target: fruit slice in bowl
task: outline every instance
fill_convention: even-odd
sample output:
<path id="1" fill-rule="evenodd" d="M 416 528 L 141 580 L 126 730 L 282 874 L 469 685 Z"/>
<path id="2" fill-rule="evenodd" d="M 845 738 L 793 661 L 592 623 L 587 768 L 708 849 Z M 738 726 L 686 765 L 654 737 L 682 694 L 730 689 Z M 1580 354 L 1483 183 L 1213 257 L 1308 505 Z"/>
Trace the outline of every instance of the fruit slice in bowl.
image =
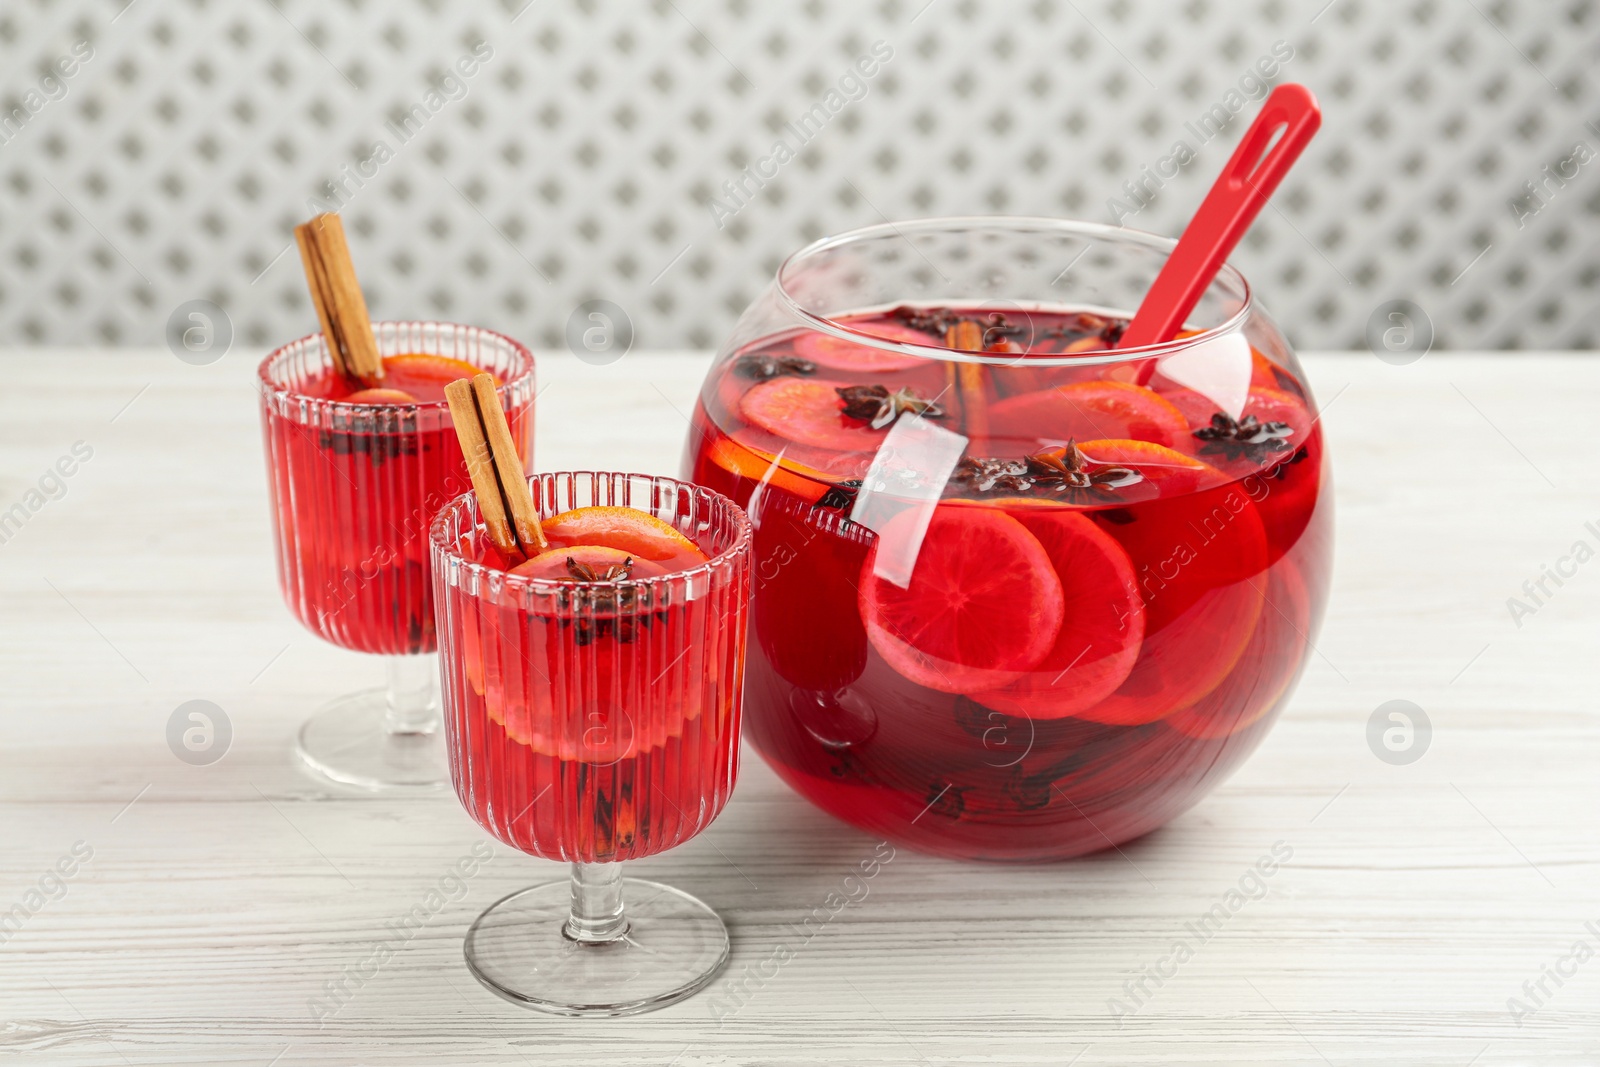
<path id="1" fill-rule="evenodd" d="M 1004 689 L 972 694 L 973 701 L 1005 714 L 1035 719 L 1052 719 L 1074 715 L 1111 695 L 1127 677 L 1138 658 L 1144 635 L 1144 617 L 1134 568 L 1126 550 L 1085 515 L 1064 507 L 1021 506 L 1009 512 L 1042 543 L 1065 594 L 1063 621 L 1054 645 L 1039 665 Z"/>
<path id="2" fill-rule="evenodd" d="M 1279 703 L 1296 677 L 1308 649 L 1311 623 L 1310 597 L 1297 568 L 1289 560 L 1281 560 L 1270 569 L 1266 582 L 1266 599 L 1254 633 L 1231 673 L 1213 690 L 1196 703 L 1166 718 L 1167 724 L 1189 736 L 1201 738 L 1223 738 L 1256 723 Z"/>
<path id="3" fill-rule="evenodd" d="M 1164 498 L 1176 498 L 1195 493 L 1207 488 L 1224 484 L 1229 480 L 1227 476 L 1202 460 L 1169 447 L 1144 441 L 1123 439 L 1101 439 L 1081 442 L 1078 447 L 1086 459 L 1095 464 L 1130 467 L 1141 474 L 1152 495 Z"/>
<path id="4" fill-rule="evenodd" d="M 757 484 L 764 495 L 773 489 L 812 504 L 820 502 L 834 487 L 841 477 L 839 472 L 826 472 L 806 466 L 787 456 L 780 456 L 754 447 L 730 437 L 718 437 L 707 454 L 709 461 L 728 474 Z M 753 496 L 751 507 L 756 506 Z M 867 469 L 864 462 L 860 470 Z"/>
<path id="5" fill-rule="evenodd" d="M 1062 443 L 1074 439 L 1128 439 L 1144 441 L 1171 447 L 1190 430 L 1182 412 L 1151 389 L 1129 383 L 1105 380 L 1075 382 L 1039 392 L 1017 395 L 998 402 L 989 409 L 990 436 L 997 442 L 1016 442 L 1026 452 L 1039 442 Z M 1019 450 L 1015 447 L 1000 447 L 998 455 Z"/>
<path id="6" fill-rule="evenodd" d="M 1134 441 L 1090 441 L 1081 446 L 1084 453 L 1138 469 L 1162 494 L 1133 508 L 1096 511 L 1090 516 L 1127 551 L 1138 578 L 1144 612 L 1145 635 L 1139 658 L 1121 687 L 1099 703 L 1075 714 L 1092 721 L 1124 725 L 1154 721 L 1190 705 L 1215 688 L 1233 668 L 1251 637 L 1262 609 L 1262 575 L 1267 563 L 1266 535 L 1254 504 L 1221 473 L 1194 458 L 1160 446 Z"/>
<path id="7" fill-rule="evenodd" d="M 1289 373 L 1260 351 L 1250 346 L 1251 370 L 1249 384 L 1252 389 L 1260 387 L 1300 391 L 1300 387 Z M 1164 395 L 1176 390 L 1189 388 L 1183 384 L 1164 374 L 1158 361 L 1151 383 L 1153 388 Z M 1202 334 L 1202 330 L 1181 330 L 1175 336 L 1173 341 L 1179 341 Z M 1121 378 L 1120 374 L 1112 375 Z"/>
<path id="8" fill-rule="evenodd" d="M 1304 388 L 1288 371 L 1253 346 L 1251 350 L 1252 363 L 1251 388 L 1270 388 L 1304 396 Z"/>
<path id="9" fill-rule="evenodd" d="M 923 357 L 882 349 L 818 331 L 809 331 L 798 336 L 793 343 L 796 355 L 833 370 L 867 373 L 909 370 L 929 363 Z M 938 341 L 925 332 L 900 323 L 876 321 L 860 326 L 861 332 L 892 341 L 928 346 L 938 346 Z"/>
<path id="10" fill-rule="evenodd" d="M 1064 614 L 1063 588 L 1044 546 L 1022 523 L 996 508 L 942 505 L 935 508 L 918 552 L 909 587 L 902 589 L 873 573 L 879 551 L 908 541 L 908 529 L 918 519 L 915 511 L 902 512 L 885 525 L 862 567 L 858 607 L 872 646 L 891 668 L 912 682 L 946 693 L 970 693 L 1003 687 L 1040 664 L 1055 645 Z"/>
<path id="11" fill-rule="evenodd" d="M 827 479 L 854 478 L 863 474 L 896 421 L 908 414 L 939 420 L 946 417 L 945 409 L 919 389 L 904 385 L 892 388 L 881 383 L 852 385 L 834 380 L 784 377 L 761 383 L 745 393 L 740 402 L 740 415 L 748 425 L 732 434 L 740 444 L 822 472 Z"/>
<path id="12" fill-rule="evenodd" d="M 783 377 L 759 384 L 748 390 L 740 400 L 739 413 L 746 422 L 781 442 L 791 442 L 806 449 L 833 452 L 874 452 L 887 434 L 887 427 L 874 429 L 869 422 L 845 415 L 845 403 L 839 391 L 850 387 L 850 383 L 825 379 Z M 824 468 L 828 459 L 810 465 Z"/>

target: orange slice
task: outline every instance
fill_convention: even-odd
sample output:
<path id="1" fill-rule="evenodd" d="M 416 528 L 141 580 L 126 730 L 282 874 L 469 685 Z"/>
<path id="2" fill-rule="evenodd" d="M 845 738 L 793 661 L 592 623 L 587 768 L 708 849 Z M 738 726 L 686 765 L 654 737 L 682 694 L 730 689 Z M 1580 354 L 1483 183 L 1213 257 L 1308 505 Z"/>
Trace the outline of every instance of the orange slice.
<path id="1" fill-rule="evenodd" d="M 992 438 L 1000 440 L 1065 443 L 1069 439 L 1134 439 L 1171 447 L 1187 434 L 1189 427 L 1182 412 L 1153 390 L 1135 384 L 1109 380 L 1095 380 L 1064 385 L 1040 392 L 1014 396 L 993 405 L 988 412 Z"/>
<path id="2" fill-rule="evenodd" d="M 345 403 L 368 405 L 400 405 L 415 404 L 416 398 L 409 393 L 395 388 L 381 387 L 360 390 L 345 398 Z"/>
<path id="3" fill-rule="evenodd" d="M 832 488 L 836 479 L 831 475 L 788 458 L 774 455 L 763 450 L 745 445 L 729 437 L 719 436 L 708 453 L 710 461 L 735 476 L 782 490 L 811 503 L 817 502 Z"/>
<path id="4" fill-rule="evenodd" d="M 385 372 L 382 389 L 397 390 L 412 394 L 417 400 L 427 402 L 443 400 L 443 387 L 454 381 L 465 378 L 470 379 L 485 370 L 465 361 L 438 355 L 418 353 L 408 353 L 383 358 Z M 496 376 L 496 385 L 501 383 Z"/>
<path id="5" fill-rule="evenodd" d="M 893 670 L 915 683 L 941 692 L 968 693 L 1004 687 L 1040 664 L 1055 645 L 1065 612 L 1062 586 L 1046 549 L 1022 523 L 995 508 L 937 507 L 927 526 L 908 588 L 901 588 L 874 574 L 877 552 L 884 546 L 898 543 L 918 516 L 910 509 L 890 519 L 863 566 L 859 586 L 860 613 L 872 645 Z"/>
<path id="6" fill-rule="evenodd" d="M 1269 570 L 1265 604 L 1252 637 L 1231 673 L 1218 686 L 1194 704 L 1167 717 L 1167 724 L 1187 735 L 1200 738 L 1220 738 L 1236 733 L 1261 719 L 1284 699 L 1296 678 L 1306 655 L 1312 623 L 1311 600 L 1304 581 L 1290 560 L 1282 560 Z"/>
<path id="7" fill-rule="evenodd" d="M 794 342 L 795 351 L 800 356 L 831 369 L 867 373 L 905 370 L 928 363 L 922 357 L 874 348 L 821 332 L 812 331 L 801 335 Z M 851 323 L 854 327 L 866 333 L 892 341 L 923 345 L 936 344 L 928 334 L 905 325 L 893 322 L 875 321 Z"/>
<path id="8" fill-rule="evenodd" d="M 1282 442 L 1288 446 L 1280 451 L 1231 447 L 1226 443 L 1190 437 L 1184 448 L 1234 477 L 1245 479 L 1245 486 L 1255 499 L 1266 525 L 1274 561 L 1296 543 L 1305 531 L 1323 488 L 1321 474 L 1322 432 L 1306 403 L 1285 390 L 1252 386 L 1242 416 L 1253 416 L 1262 422 L 1286 423 L 1293 432 Z M 1181 390 L 1168 395 L 1170 400 L 1186 414 L 1195 430 L 1208 425 L 1217 405 L 1195 391 Z"/>
<path id="9" fill-rule="evenodd" d="M 848 386 L 849 382 L 818 379 L 784 377 L 758 384 L 745 393 L 738 408 L 744 420 L 780 439 L 815 448 L 843 452 L 874 451 L 887 435 L 887 428 L 873 430 L 866 422 L 847 417 L 838 389 Z"/>
<path id="10" fill-rule="evenodd" d="M 673 563 L 672 569 L 682 569 L 706 562 L 707 558 L 692 541 L 668 523 L 641 510 L 620 506 L 592 506 L 566 511 L 543 521 L 542 528 L 552 548 L 570 548 L 580 546 L 596 546 L 619 550 L 641 560 Z"/>
<path id="11" fill-rule="evenodd" d="M 1145 617 L 1145 636 L 1138 661 L 1118 690 L 1094 706 L 1074 713 L 1078 717 L 1109 724 L 1128 725 L 1154 721 L 1192 704 L 1219 685 L 1237 663 L 1253 633 L 1262 609 L 1267 543 L 1261 515 L 1249 496 L 1209 465 L 1170 449 L 1135 441 L 1090 441 L 1081 446 L 1090 458 L 1135 467 L 1161 494 L 1119 510 L 1116 520 L 1108 513 L 1091 513 L 1126 550 L 1136 573 Z"/>
<path id="12" fill-rule="evenodd" d="M 1145 441 L 1122 439 L 1100 439 L 1079 442 L 1078 447 L 1094 463 L 1127 466 L 1138 470 L 1162 497 L 1175 497 L 1192 493 L 1209 486 L 1221 484 L 1229 480 L 1224 474 L 1205 462 L 1172 448 Z"/>
<path id="13" fill-rule="evenodd" d="M 1095 705 L 1118 689 L 1135 665 L 1143 641 L 1145 620 L 1134 568 L 1124 548 L 1085 515 L 1068 508 L 1024 506 L 1010 513 L 1041 542 L 1061 582 L 1066 608 L 1053 650 L 1032 670 L 1004 689 L 972 695 L 980 705 L 1010 715 L 1046 720 L 1069 716 Z"/>

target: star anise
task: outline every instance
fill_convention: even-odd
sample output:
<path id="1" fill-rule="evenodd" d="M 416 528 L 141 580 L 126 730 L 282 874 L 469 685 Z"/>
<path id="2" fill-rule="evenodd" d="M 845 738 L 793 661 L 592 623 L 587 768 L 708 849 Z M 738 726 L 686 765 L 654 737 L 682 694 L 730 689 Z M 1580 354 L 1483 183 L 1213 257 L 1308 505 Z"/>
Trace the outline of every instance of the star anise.
<path id="1" fill-rule="evenodd" d="M 1096 464 L 1077 447 L 1073 439 L 1062 448 L 1046 450 L 1028 457 L 1029 473 L 1036 485 L 1053 493 L 1082 494 L 1101 499 L 1116 500 L 1115 490 L 1143 481 L 1143 475 L 1135 469 L 1114 464 Z"/>
<path id="2" fill-rule="evenodd" d="M 873 385 L 838 387 L 837 391 L 843 403 L 843 413 L 848 417 L 867 421 L 873 429 L 880 429 L 892 424 L 903 411 L 932 418 L 945 417 L 945 409 L 932 401 L 919 397 L 908 388 L 903 388 L 891 393 L 885 385 Z"/>
<path id="3" fill-rule="evenodd" d="M 1272 454 L 1288 451 L 1291 447 L 1287 439 L 1294 431 L 1289 424 L 1277 421 L 1261 422 L 1255 415 L 1247 415 L 1237 420 L 1221 411 L 1211 415 L 1210 424 L 1192 431 L 1192 436 L 1208 443 L 1198 451 L 1202 454 L 1220 454 L 1230 461 L 1244 458 L 1259 464 Z"/>
<path id="4" fill-rule="evenodd" d="M 977 317 L 964 316 L 949 308 L 919 308 L 902 306 L 895 309 L 892 313 L 895 318 L 913 328 L 930 334 L 943 343 L 950 328 L 966 321 L 975 322 L 980 326 L 985 350 L 1009 338 L 1027 333 L 1027 327 L 1009 322 L 1002 312 L 989 312 Z"/>
<path id="5" fill-rule="evenodd" d="M 564 595 L 560 601 L 563 610 L 580 609 L 578 619 L 563 619 L 563 626 L 575 624 L 574 641 L 581 647 L 599 638 L 614 633 L 619 641 L 626 643 L 634 639 L 636 625 L 648 625 L 648 616 L 635 613 L 640 601 L 636 590 L 630 587 L 607 587 L 607 584 L 630 580 L 634 559 L 630 556 L 601 570 L 569 555 L 565 561 L 568 575 L 557 580 L 574 583 L 602 583 L 600 588 L 581 587 L 574 589 L 570 597 Z M 586 609 L 592 610 L 596 616 L 591 617 Z"/>
<path id="6" fill-rule="evenodd" d="M 569 555 L 565 561 L 569 576 L 559 580 L 590 582 L 613 582 L 630 579 L 633 560 L 630 556 L 620 563 L 611 564 L 602 572 L 595 569 L 592 565 L 577 560 Z"/>
<path id="7" fill-rule="evenodd" d="M 1098 464 L 1083 453 L 1072 440 L 1062 448 L 1044 450 L 1020 460 L 963 457 L 951 477 L 951 484 L 972 493 L 1026 494 L 1063 496 L 1076 500 L 1117 501 L 1116 491 L 1142 481 L 1144 476 L 1135 469 L 1114 464 Z"/>
<path id="8" fill-rule="evenodd" d="M 902 306 L 897 308 L 890 314 L 909 327 L 931 334 L 942 341 L 948 329 L 962 321 L 961 316 L 947 308 L 919 308 L 908 306 Z"/>
<path id="9" fill-rule="evenodd" d="M 815 373 L 816 365 L 812 362 L 796 356 L 764 354 L 749 354 L 737 358 L 734 362 L 734 372 L 740 376 L 758 381 L 767 381 L 783 375 L 808 376 Z"/>

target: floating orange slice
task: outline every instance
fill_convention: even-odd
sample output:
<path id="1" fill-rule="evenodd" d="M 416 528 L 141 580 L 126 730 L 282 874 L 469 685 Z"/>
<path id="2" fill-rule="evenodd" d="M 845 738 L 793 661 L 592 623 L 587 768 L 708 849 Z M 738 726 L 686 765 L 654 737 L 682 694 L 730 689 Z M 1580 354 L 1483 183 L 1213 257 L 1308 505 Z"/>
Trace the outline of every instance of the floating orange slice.
<path id="1" fill-rule="evenodd" d="M 1151 389 L 1121 381 L 1099 380 L 1073 383 L 1038 392 L 1018 395 L 994 404 L 988 412 L 992 438 L 1026 442 L 1098 439 L 1134 439 L 1171 447 L 1190 429 L 1181 411 Z"/>
<path id="2" fill-rule="evenodd" d="M 1171 715 L 1165 722 L 1186 735 L 1202 738 L 1219 738 L 1231 735 L 1258 721 L 1281 702 L 1297 675 L 1309 645 L 1312 615 L 1310 595 L 1294 564 L 1283 559 L 1271 568 L 1266 584 L 1266 601 L 1251 639 L 1231 673 L 1218 686 L 1194 704 Z"/>
<path id="3" fill-rule="evenodd" d="M 831 380 L 783 377 L 756 385 L 743 395 L 739 407 L 740 415 L 748 422 L 780 439 L 815 448 L 846 452 L 874 451 L 887 435 L 887 429 L 873 429 L 864 421 L 846 417 L 838 389 L 851 383 Z"/>
<path id="4" fill-rule="evenodd" d="M 1047 551 L 1022 523 L 996 508 L 936 507 L 917 555 L 909 587 L 902 589 L 874 573 L 877 552 L 886 544 L 896 544 L 918 516 L 910 510 L 891 519 L 864 564 L 859 585 L 860 614 L 872 644 L 891 668 L 915 683 L 943 692 L 968 693 L 1003 687 L 1039 665 L 1055 645 L 1064 615 L 1063 588 Z"/>
<path id="5" fill-rule="evenodd" d="M 1126 466 L 1136 469 L 1160 496 L 1170 498 L 1192 493 L 1209 486 L 1222 484 L 1229 480 L 1224 474 L 1203 461 L 1172 448 L 1145 441 L 1122 439 L 1098 439 L 1078 442 L 1078 448 L 1094 463 Z"/>
<path id="6" fill-rule="evenodd" d="M 1103 701 L 1124 682 L 1140 654 L 1145 622 L 1135 571 L 1126 551 L 1090 519 L 1072 508 L 1023 506 L 1011 512 L 1042 544 L 1062 584 L 1065 602 L 1064 618 L 1053 649 L 1039 665 L 1005 689 L 972 696 L 979 704 L 1006 714 L 1050 720 L 1072 715 Z"/>
<path id="7" fill-rule="evenodd" d="M 366 405 L 400 405 L 415 404 L 416 398 L 409 393 L 395 388 L 381 387 L 360 390 L 345 398 L 346 403 Z"/>
<path id="8" fill-rule="evenodd" d="M 921 357 L 872 347 L 820 332 L 812 331 L 800 335 L 794 342 L 795 351 L 800 356 L 830 369 L 865 372 L 886 372 L 910 369 L 928 363 Z M 881 321 L 852 323 L 854 327 L 866 333 L 889 340 L 927 346 L 937 344 L 928 334 L 900 323 Z"/>
<path id="9" fill-rule="evenodd" d="M 832 488 L 836 479 L 828 474 L 786 457 L 781 457 L 738 442 L 732 438 L 719 436 L 707 454 L 711 462 L 737 477 L 777 488 L 811 503 L 817 502 Z"/>
<path id="10" fill-rule="evenodd" d="M 1136 441 L 1089 441 L 1080 446 L 1090 458 L 1135 467 L 1159 490 L 1160 496 L 1120 510 L 1116 521 L 1107 514 L 1102 528 L 1125 548 L 1136 572 L 1145 618 L 1145 636 L 1138 661 L 1118 691 L 1075 716 L 1108 724 L 1127 725 L 1154 721 L 1192 704 L 1217 686 L 1236 665 L 1256 626 L 1262 607 L 1267 546 L 1261 515 L 1248 495 L 1209 465 L 1171 449 Z"/>
<path id="11" fill-rule="evenodd" d="M 592 506 L 566 511 L 543 521 L 542 528 L 553 549 L 583 546 L 597 546 L 617 550 L 641 560 L 669 563 L 670 570 L 683 569 L 706 562 L 707 558 L 693 542 L 670 524 L 644 511 L 621 506 Z"/>
<path id="12" fill-rule="evenodd" d="M 411 394 L 416 400 L 426 402 L 443 400 L 443 387 L 454 381 L 465 378 L 470 379 L 485 370 L 465 361 L 438 355 L 418 353 L 408 353 L 385 357 L 383 361 L 384 370 L 383 391 L 396 390 Z"/>

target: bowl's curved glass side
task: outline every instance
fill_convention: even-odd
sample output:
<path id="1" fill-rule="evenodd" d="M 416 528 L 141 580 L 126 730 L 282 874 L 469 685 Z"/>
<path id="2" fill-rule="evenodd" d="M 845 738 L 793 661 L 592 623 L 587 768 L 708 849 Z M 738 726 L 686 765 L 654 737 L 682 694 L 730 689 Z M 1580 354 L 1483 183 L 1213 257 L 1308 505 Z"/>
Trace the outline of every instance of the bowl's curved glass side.
<path id="1" fill-rule="evenodd" d="M 788 783 L 835 816 L 919 849 L 962 858 L 1037 861 L 1089 852 L 1155 829 L 1197 801 L 1258 744 L 1295 687 L 1326 603 L 1332 517 L 1326 452 L 1313 398 L 1287 341 L 1239 280 L 1221 286 L 1190 338 L 1139 359 L 1121 360 L 1069 313 L 1131 309 L 1151 268 L 1149 243 L 1135 240 L 1130 261 L 1117 258 L 1116 235 L 1097 232 L 1067 271 L 1058 263 L 1084 235 L 955 219 L 949 233 L 918 234 L 894 252 L 890 235 L 834 239 L 819 257 L 796 256 L 738 327 L 706 380 L 685 450 L 683 475 L 747 505 L 757 532 L 746 736 Z M 1022 541 L 1037 542 L 1065 600 L 1055 648 L 1028 650 L 1004 610 L 951 632 L 1007 634 L 998 653 L 933 655 L 934 639 L 895 631 L 960 609 L 930 600 L 895 623 L 881 604 L 896 600 L 879 565 L 900 539 L 862 499 L 922 495 L 930 526 L 900 574 L 924 592 L 967 540 L 993 538 L 993 552 L 947 581 L 952 589 L 978 589 L 991 559 L 1037 569 L 1039 555 L 1003 556 Z M 973 311 L 992 346 L 978 366 L 926 356 L 940 341 L 927 322 L 867 315 L 911 301 L 926 310 L 935 299 Z M 1101 494 L 1042 490 L 1026 457 L 1081 444 L 1091 471 L 1119 464 L 1142 473 L 1138 485 Z M 894 420 L 919 412 L 930 436 L 961 435 L 942 455 L 996 461 L 979 469 L 939 467 L 912 455 Z M 845 316 L 840 330 L 812 329 L 797 303 Z M 1055 274 L 1057 299 L 1047 304 L 1038 278 Z M 910 344 L 859 342 L 872 330 Z"/>

